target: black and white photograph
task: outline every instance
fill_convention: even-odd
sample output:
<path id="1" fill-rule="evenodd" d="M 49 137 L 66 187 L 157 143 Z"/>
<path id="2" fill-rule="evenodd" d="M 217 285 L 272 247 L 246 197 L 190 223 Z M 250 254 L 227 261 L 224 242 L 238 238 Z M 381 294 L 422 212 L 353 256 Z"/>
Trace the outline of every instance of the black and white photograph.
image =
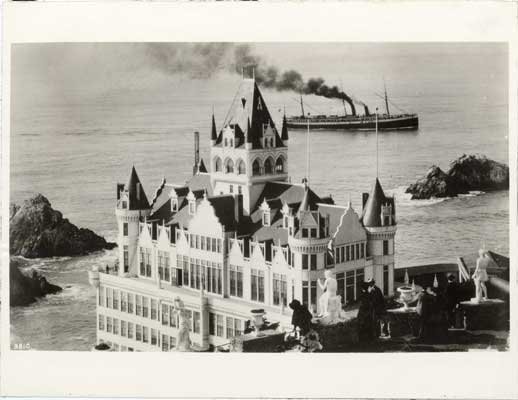
<path id="1" fill-rule="evenodd" d="M 13 46 L 10 249 L 11 346 L 37 350 L 302 352 L 466 351 L 473 348 L 507 350 L 509 326 L 509 263 L 507 46 L 496 43 L 345 44 L 337 43 L 128 43 L 120 44 L 23 44 Z"/>
<path id="2" fill-rule="evenodd" d="M 465 365 L 469 370 L 495 364 L 508 365 L 515 351 L 513 314 L 516 199 L 515 101 L 512 97 L 515 49 L 509 40 L 468 40 L 453 34 L 450 39 L 415 41 L 404 35 L 347 40 L 341 35 L 295 32 L 304 19 L 269 35 L 251 35 L 258 23 L 248 26 L 240 19 L 242 35 L 199 32 L 196 24 L 180 34 L 104 36 L 90 26 L 69 38 L 58 30 L 50 38 L 9 40 L 6 83 L 3 94 L 7 129 L 3 140 L 8 196 L 4 195 L 5 265 L 2 280 L 2 357 L 10 394 L 30 394 L 13 387 L 14 369 L 49 356 L 49 361 L 76 357 L 80 366 L 71 368 L 61 379 L 65 388 L 81 375 L 93 378 L 123 359 L 116 381 L 133 365 L 174 365 L 174 373 L 189 375 L 194 360 L 207 380 L 212 363 L 232 363 L 232 381 L 270 371 L 327 366 L 313 379 L 320 392 L 300 392 L 309 382 L 294 387 L 288 377 L 262 381 L 263 390 L 252 394 L 269 398 L 280 381 L 288 388 L 278 396 L 316 396 L 326 389 L 321 377 L 344 373 L 357 364 L 359 376 L 372 362 L 378 369 L 394 367 L 385 377 L 393 388 L 409 368 L 424 379 L 434 369 Z M 155 375 L 161 386 L 129 392 L 129 386 L 116 392 L 107 375 L 103 386 L 112 390 L 62 391 L 59 387 L 32 394 L 163 396 L 164 375 Z M 166 394 L 199 395 L 200 387 L 178 392 Z M 340 389 L 341 396 L 358 396 L 362 392 Z M 236 391 L 216 391 L 209 395 L 242 395 Z M 194 16 L 189 5 L 173 9 Z M 437 388 L 418 397 L 444 393 Z M 236 4 L 234 18 L 245 15 Z M 468 388 L 457 387 L 455 393 L 471 393 Z M 472 379 L 461 374 L 450 379 Z M 214 12 L 215 21 L 226 12 Z"/>

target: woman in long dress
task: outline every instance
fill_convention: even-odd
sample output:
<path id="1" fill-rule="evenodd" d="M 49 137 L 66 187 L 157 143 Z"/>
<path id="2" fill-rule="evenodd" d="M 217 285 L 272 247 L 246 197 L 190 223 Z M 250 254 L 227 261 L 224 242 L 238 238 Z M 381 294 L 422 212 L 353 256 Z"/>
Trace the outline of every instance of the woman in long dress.
<path id="1" fill-rule="evenodd" d="M 476 287 L 476 296 L 478 300 L 482 299 L 487 300 L 487 288 L 485 282 L 488 282 L 487 268 L 490 262 L 489 258 L 485 250 L 481 249 L 479 251 L 479 257 L 476 263 L 476 268 L 472 276 L 475 281 Z"/>
<path id="2" fill-rule="evenodd" d="M 369 292 L 370 288 L 368 283 L 364 282 L 362 286 L 360 297 L 360 305 L 357 316 L 358 328 L 358 339 L 360 343 L 372 343 L 375 339 L 375 318 L 374 305 L 372 299 L 372 297 Z"/>

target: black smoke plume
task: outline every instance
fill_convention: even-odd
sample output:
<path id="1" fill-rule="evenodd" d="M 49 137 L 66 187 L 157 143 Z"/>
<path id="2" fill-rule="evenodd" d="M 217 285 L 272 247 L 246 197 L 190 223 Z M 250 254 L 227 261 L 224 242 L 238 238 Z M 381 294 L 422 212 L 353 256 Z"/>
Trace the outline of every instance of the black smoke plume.
<path id="1" fill-rule="evenodd" d="M 247 76 L 254 75 L 257 83 L 263 87 L 283 91 L 293 91 L 303 94 L 321 96 L 332 99 L 338 99 L 346 101 L 350 106 L 352 115 L 356 115 L 356 109 L 354 103 L 364 106 L 367 114 L 369 110 L 365 104 L 352 98 L 336 86 L 328 86 L 323 78 L 311 78 L 305 81 L 302 75 L 296 70 L 288 70 L 281 72 L 277 67 L 270 65 L 261 57 L 254 53 L 251 46 L 247 44 L 215 43 L 148 43 L 136 46 L 144 46 L 145 51 L 155 68 L 167 74 L 184 73 L 196 78 L 209 78 L 219 71 L 228 70 Z"/>

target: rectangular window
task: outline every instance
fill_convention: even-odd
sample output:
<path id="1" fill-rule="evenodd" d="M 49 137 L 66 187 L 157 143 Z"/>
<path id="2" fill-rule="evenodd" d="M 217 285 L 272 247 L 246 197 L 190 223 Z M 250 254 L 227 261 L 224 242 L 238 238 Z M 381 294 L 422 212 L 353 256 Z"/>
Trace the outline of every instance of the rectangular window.
<path id="1" fill-rule="evenodd" d="M 243 272 L 242 267 L 230 265 L 230 295 L 242 298 L 243 296 Z"/>
<path id="2" fill-rule="evenodd" d="M 217 253 L 221 253 L 222 251 L 222 241 L 221 239 L 217 239 Z"/>
<path id="3" fill-rule="evenodd" d="M 340 249 L 342 263 L 345 259 L 345 246 L 343 246 Z"/>
<path id="4" fill-rule="evenodd" d="M 200 333 L 200 312 L 194 311 L 193 314 L 193 332 L 196 333 Z"/>
<path id="5" fill-rule="evenodd" d="M 317 229 L 315 228 L 311 228 L 310 233 L 311 238 L 317 238 Z"/>
<path id="6" fill-rule="evenodd" d="M 171 280 L 170 275 L 170 258 L 168 253 L 166 252 L 164 252 L 164 259 L 165 263 L 164 272 L 164 280 L 168 282 L 172 281 Z"/>
<path id="7" fill-rule="evenodd" d="M 356 245 L 356 259 L 359 259 L 360 257 L 360 245 L 358 242 Z"/>
<path id="8" fill-rule="evenodd" d="M 273 276 L 273 301 L 274 305 L 279 305 L 283 304 L 285 307 L 287 304 L 287 280 L 285 275 L 278 274 L 274 273 Z"/>
<path id="9" fill-rule="evenodd" d="M 307 271 L 308 267 L 308 255 L 306 254 L 302 254 L 302 269 L 306 269 Z"/>
<path id="10" fill-rule="evenodd" d="M 151 269 L 151 251 L 150 249 L 146 249 L 146 277 L 150 277 L 152 276 Z"/>
<path id="11" fill-rule="evenodd" d="M 383 293 L 384 295 L 388 295 L 389 293 L 389 267 L 390 266 L 387 265 L 383 266 Z"/>
<path id="12" fill-rule="evenodd" d="M 355 260 L 356 259 L 355 252 L 355 248 L 354 244 L 350 246 L 351 252 L 351 260 Z"/>
<path id="13" fill-rule="evenodd" d="M 126 337 L 127 333 L 127 322 L 123 320 L 121 320 L 121 336 Z"/>
<path id="14" fill-rule="evenodd" d="M 308 236 L 308 229 L 306 228 L 302 228 L 302 238 L 307 238 Z"/>
<path id="15" fill-rule="evenodd" d="M 126 236 L 124 237 L 128 236 L 128 223 L 124 222 L 123 225 L 123 236 Z"/>
<path id="16" fill-rule="evenodd" d="M 213 313 L 209 313 L 209 335 L 215 335 L 216 316 L 217 315 Z"/>
<path id="17" fill-rule="evenodd" d="M 142 326 L 138 324 L 136 324 L 135 327 L 135 334 L 136 332 L 135 339 L 138 341 L 142 341 Z"/>
<path id="18" fill-rule="evenodd" d="M 127 327 L 127 336 L 128 338 L 133 339 L 133 324 L 134 323 L 128 322 Z"/>
<path id="19" fill-rule="evenodd" d="M 311 261 L 310 265 L 310 269 L 312 270 L 316 270 L 317 268 L 317 255 L 315 254 L 311 254 L 310 257 L 310 261 Z"/>
<path id="20" fill-rule="evenodd" d="M 188 258 L 187 256 L 183 256 L 183 285 L 185 286 L 189 286 L 189 263 Z"/>
<path id="21" fill-rule="evenodd" d="M 232 338 L 234 335 L 234 319 L 231 317 L 227 317 L 226 320 L 226 338 Z"/>
<path id="22" fill-rule="evenodd" d="M 142 316 L 142 296 L 138 295 L 136 295 L 136 315 L 138 316 Z"/>
<path id="23" fill-rule="evenodd" d="M 123 312 L 127 312 L 127 301 L 128 293 L 123 291 L 121 293 L 121 311 Z"/>
<path id="24" fill-rule="evenodd" d="M 175 347 L 176 343 L 176 338 L 171 336 L 169 337 L 170 347 L 171 349 Z"/>
<path id="25" fill-rule="evenodd" d="M 162 334 L 162 351 L 168 351 L 170 350 L 169 345 L 169 339 L 168 335 L 166 335 Z"/>
<path id="26" fill-rule="evenodd" d="M 338 247 L 336 248 L 335 249 L 335 261 L 337 264 L 341 263 L 340 256 L 340 248 Z"/>
<path id="27" fill-rule="evenodd" d="M 147 297 L 143 297 L 143 304 L 142 311 L 142 315 L 144 318 L 148 318 L 149 316 L 149 298 Z"/>
<path id="28" fill-rule="evenodd" d="M 387 240 L 383 240 L 383 255 L 389 255 L 389 241 Z"/>
<path id="29" fill-rule="evenodd" d="M 158 340 L 157 331 L 155 329 L 151 328 L 150 330 L 151 334 L 151 345 L 153 345 L 157 346 L 158 344 Z"/>
<path id="30" fill-rule="evenodd" d="M 350 259 L 350 246 L 346 246 L 346 261 L 350 261 L 351 257 Z"/>
<path id="31" fill-rule="evenodd" d="M 118 310 L 119 308 L 119 290 L 114 289 L 113 292 L 113 309 Z"/>
<path id="32" fill-rule="evenodd" d="M 106 288 L 106 307 L 108 308 L 112 308 L 113 289 L 109 288 Z"/>
<path id="33" fill-rule="evenodd" d="M 119 320 L 115 318 L 113 320 L 113 333 L 114 335 L 118 335 L 119 333 Z"/>
<path id="34" fill-rule="evenodd" d="M 145 326 L 143 328 L 143 342 L 145 343 L 149 343 L 149 328 Z"/>
<path id="35" fill-rule="evenodd" d="M 223 337 L 224 333 L 224 320 L 223 316 L 218 314 L 217 316 L 216 314 L 216 335 L 219 337 Z"/>
<path id="36" fill-rule="evenodd" d="M 234 334 L 235 336 L 239 336 L 242 335 L 243 331 L 242 321 L 239 319 L 235 318 L 234 321 Z"/>
<path id="37" fill-rule="evenodd" d="M 231 193 L 232 195 L 233 191 L 233 185 L 231 185 L 233 184 L 229 185 L 229 193 Z"/>
<path id="38" fill-rule="evenodd" d="M 99 314 L 98 317 L 98 329 L 100 330 L 104 330 L 104 316 Z"/>
<path id="39" fill-rule="evenodd" d="M 125 245 L 123 247 L 123 259 L 124 271 L 126 274 L 129 270 L 129 258 L 128 247 L 129 246 Z"/>
<path id="40" fill-rule="evenodd" d="M 151 319 L 153 320 L 157 320 L 158 316 L 158 309 L 157 302 L 155 299 L 151 299 Z"/>
<path id="41" fill-rule="evenodd" d="M 106 330 L 108 333 L 112 333 L 113 326 L 113 322 L 111 321 L 113 321 L 111 317 L 107 317 L 107 328 Z"/>
<path id="42" fill-rule="evenodd" d="M 251 298 L 253 301 L 264 302 L 264 272 L 256 269 L 251 269 L 251 290 L 252 294 Z"/>
<path id="43" fill-rule="evenodd" d="M 214 252 L 217 252 L 217 240 L 216 238 L 212 238 L 211 240 L 212 244 L 212 250 L 210 251 Z"/>
<path id="44" fill-rule="evenodd" d="M 164 270 L 163 257 L 163 253 L 162 251 L 158 251 L 158 269 L 159 279 L 162 280 L 164 279 Z"/>
<path id="45" fill-rule="evenodd" d="M 128 313 L 133 314 L 134 306 L 134 295 L 130 293 L 128 293 Z"/>
<path id="46" fill-rule="evenodd" d="M 163 325 L 167 326 L 169 323 L 169 305 L 165 304 L 162 304 L 162 317 L 161 315 L 162 325 Z"/>
<path id="47" fill-rule="evenodd" d="M 311 281 L 311 305 L 316 307 L 317 301 L 317 282 L 315 281 Z"/>

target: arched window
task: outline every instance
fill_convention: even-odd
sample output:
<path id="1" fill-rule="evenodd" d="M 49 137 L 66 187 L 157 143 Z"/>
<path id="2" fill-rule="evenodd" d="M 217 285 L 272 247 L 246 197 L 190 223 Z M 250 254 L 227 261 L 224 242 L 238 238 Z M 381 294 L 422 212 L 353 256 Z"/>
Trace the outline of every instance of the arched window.
<path id="1" fill-rule="evenodd" d="M 255 159 L 252 166 L 252 174 L 253 176 L 257 176 L 261 174 L 261 169 L 260 164 L 258 159 Z"/>
<path id="2" fill-rule="evenodd" d="M 226 162 L 225 167 L 225 172 L 228 173 L 233 173 L 234 171 L 234 162 L 230 159 L 229 158 Z"/>
<path id="3" fill-rule="evenodd" d="M 273 162 L 271 158 L 269 156 L 265 162 L 264 166 L 265 174 L 272 174 L 273 172 Z"/>
<path id="4" fill-rule="evenodd" d="M 216 157 L 214 163 L 214 167 L 216 172 L 221 172 L 222 170 L 222 162 L 220 158 L 218 157 Z"/>
<path id="5" fill-rule="evenodd" d="M 246 174 L 246 169 L 245 164 L 243 160 L 239 160 L 237 164 L 237 168 L 238 174 Z"/>
<path id="6" fill-rule="evenodd" d="M 274 147 L 274 138 L 271 138 L 270 141 L 270 147 Z"/>
<path id="7" fill-rule="evenodd" d="M 230 147 L 233 147 L 233 139 L 230 139 Z"/>
<path id="8" fill-rule="evenodd" d="M 280 156 L 276 161 L 275 169 L 276 173 L 283 173 L 284 171 L 284 161 L 282 156 Z"/>

